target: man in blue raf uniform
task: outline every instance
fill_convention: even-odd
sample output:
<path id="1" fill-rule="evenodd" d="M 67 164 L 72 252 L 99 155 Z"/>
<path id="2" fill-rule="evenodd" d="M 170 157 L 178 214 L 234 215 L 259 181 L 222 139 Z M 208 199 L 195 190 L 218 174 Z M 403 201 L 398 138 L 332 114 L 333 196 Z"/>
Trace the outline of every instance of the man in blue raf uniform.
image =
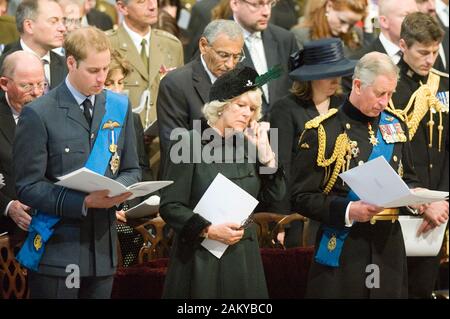
<path id="1" fill-rule="evenodd" d="M 413 160 L 418 178 L 423 186 L 432 189 L 444 191 L 449 191 L 449 155 L 448 134 L 449 120 L 448 116 L 449 108 L 449 82 L 448 75 L 432 68 L 439 54 L 439 46 L 445 33 L 434 18 L 426 14 L 418 12 L 407 16 L 402 23 L 400 45 L 403 55 L 398 65 L 400 69 L 400 79 L 396 91 L 393 95 L 390 107 L 396 110 L 403 118 L 408 126 L 412 150 L 414 155 Z M 431 298 L 439 267 L 440 255 L 428 257 L 408 257 L 409 298 Z M 427 225 L 424 231 L 447 222 L 448 216 L 448 202 L 444 202 L 443 206 L 425 218 Z"/>
<path id="2" fill-rule="evenodd" d="M 294 165 L 295 178 L 292 193 L 293 211 L 300 211 L 306 216 L 321 222 L 321 226 L 317 234 L 315 258 L 310 268 L 307 296 L 314 298 L 407 298 L 407 274 L 406 257 L 402 234 L 398 218 L 398 209 L 385 209 L 363 202 L 339 178 L 337 174 L 382 155 L 410 187 L 419 186 L 412 164 L 406 126 L 400 122 L 396 115 L 384 111 L 397 85 L 398 69 L 387 55 L 377 52 L 373 52 L 363 56 L 354 70 L 352 92 L 339 110 L 334 109 L 306 123 L 298 144 L 299 150 Z M 439 202 L 428 205 L 428 209 L 433 209 Z"/>
<path id="3" fill-rule="evenodd" d="M 19 199 L 38 212 L 32 217 L 29 236 L 18 256 L 19 260 L 29 268 L 29 285 L 32 298 L 109 298 L 117 262 L 116 247 L 117 239 L 115 210 L 131 193 L 126 193 L 113 197 L 108 197 L 108 191 L 99 191 L 88 194 L 54 185 L 59 176 L 69 173 L 84 166 L 126 185 L 130 185 L 139 181 L 140 176 L 131 108 L 127 100 L 116 94 L 103 90 L 110 62 L 110 44 L 106 35 L 96 28 L 88 27 L 71 32 L 65 39 L 66 61 L 70 73 L 62 84 L 24 109 L 18 124 L 14 148 L 16 187 Z M 79 274 L 79 286 L 76 279 Z M 69 280 L 68 275 L 74 275 Z"/>

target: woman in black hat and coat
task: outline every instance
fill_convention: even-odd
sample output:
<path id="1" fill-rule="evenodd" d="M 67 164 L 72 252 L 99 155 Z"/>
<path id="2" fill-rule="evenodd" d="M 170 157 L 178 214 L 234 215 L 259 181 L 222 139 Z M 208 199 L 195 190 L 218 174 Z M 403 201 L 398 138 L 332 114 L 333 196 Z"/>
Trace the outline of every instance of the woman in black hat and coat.
<path id="1" fill-rule="evenodd" d="M 285 195 L 285 184 L 283 171 L 277 168 L 277 164 L 268 140 L 267 132 L 268 126 L 255 122 L 261 117 L 261 90 L 258 88 L 266 82 L 257 82 L 258 73 L 249 67 L 238 67 L 216 80 L 210 91 L 210 102 L 204 106 L 204 113 L 210 127 L 203 132 L 201 141 L 195 142 L 201 137 L 196 130 L 186 132 L 180 135 L 180 139 L 173 144 L 168 162 L 166 179 L 174 180 L 174 184 L 162 190 L 160 211 L 161 217 L 176 231 L 162 298 L 269 298 L 260 254 L 255 225 L 232 222 L 215 224 L 192 211 L 215 178 L 220 173 L 261 202 L 279 200 Z M 229 245 L 222 256 L 218 258 L 200 244 L 206 238 Z M 257 159 L 249 152 L 251 145 L 256 145 Z M 179 162 L 174 158 L 178 155 L 186 157 Z"/>
<path id="2" fill-rule="evenodd" d="M 290 94 L 286 96 L 274 104 L 271 114 L 271 127 L 278 129 L 278 141 L 279 161 L 285 169 L 288 188 L 285 198 L 280 202 L 274 203 L 270 210 L 286 214 L 291 214 L 289 178 L 291 174 L 291 164 L 298 148 L 297 144 L 306 122 L 320 115 L 327 113 L 330 108 L 337 108 L 344 102 L 345 98 L 341 93 L 340 81 L 342 76 L 352 75 L 356 61 L 349 60 L 344 57 L 342 43 L 338 38 L 329 38 L 306 43 L 304 48 L 291 57 L 291 71 L 289 75 L 294 82 Z M 286 234 L 284 241 L 285 247 L 293 247 L 301 245 L 302 233 L 302 222 L 292 222 L 290 228 L 286 228 Z M 305 238 L 308 245 L 314 245 L 315 236 L 318 226 L 317 222 L 311 221 Z"/>

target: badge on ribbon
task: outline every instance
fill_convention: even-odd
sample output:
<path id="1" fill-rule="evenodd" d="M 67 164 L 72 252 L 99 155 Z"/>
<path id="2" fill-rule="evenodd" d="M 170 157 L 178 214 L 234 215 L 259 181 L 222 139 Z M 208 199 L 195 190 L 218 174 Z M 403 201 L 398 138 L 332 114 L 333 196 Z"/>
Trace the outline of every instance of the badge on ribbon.
<path id="1" fill-rule="evenodd" d="M 108 146 L 110 153 L 111 151 L 112 155 L 110 163 L 110 168 L 113 174 L 114 174 L 118 171 L 120 164 L 120 157 L 117 152 L 118 147 L 117 142 L 117 137 L 115 129 L 120 127 L 120 123 L 119 123 L 115 121 L 109 120 L 103 125 L 102 129 L 108 129 L 110 130 L 110 134 L 108 136 L 109 148 Z"/>

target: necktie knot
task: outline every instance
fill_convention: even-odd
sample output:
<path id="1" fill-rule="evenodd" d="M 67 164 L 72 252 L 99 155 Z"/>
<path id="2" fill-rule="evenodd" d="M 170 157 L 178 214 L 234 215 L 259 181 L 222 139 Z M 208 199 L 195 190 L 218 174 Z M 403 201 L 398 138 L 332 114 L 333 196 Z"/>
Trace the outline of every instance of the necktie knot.
<path id="1" fill-rule="evenodd" d="M 91 112 L 92 108 L 92 104 L 90 99 L 88 98 L 86 98 L 83 102 L 83 112 L 86 120 L 89 126 L 91 126 L 92 118 Z"/>

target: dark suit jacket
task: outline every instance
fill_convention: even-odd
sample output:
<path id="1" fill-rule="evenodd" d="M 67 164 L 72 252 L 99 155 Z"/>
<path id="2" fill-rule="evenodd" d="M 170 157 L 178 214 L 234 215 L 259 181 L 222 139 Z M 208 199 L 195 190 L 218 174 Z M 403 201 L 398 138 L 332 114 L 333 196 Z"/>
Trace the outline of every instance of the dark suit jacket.
<path id="1" fill-rule="evenodd" d="M 0 91 L 0 173 L 4 175 L 5 186 L 0 189 L 0 233 L 5 232 L 11 232 L 16 229 L 16 226 L 12 219 L 3 215 L 4 212 L 9 202 L 17 198 L 15 190 L 13 169 L 12 150 L 16 124 L 15 124 L 12 113 L 8 105 L 3 91 Z"/>
<path id="2" fill-rule="evenodd" d="M 160 142 L 162 161 L 164 163 L 165 156 L 169 149 L 170 141 L 170 134 L 172 130 L 178 127 L 189 130 L 193 129 L 193 120 L 205 120 L 201 109 L 208 101 L 209 91 L 212 85 L 210 79 L 203 66 L 199 55 L 197 58 L 184 66 L 168 73 L 162 80 L 160 84 L 157 105 L 157 115 L 159 127 Z"/>
<path id="3" fill-rule="evenodd" d="M 277 26 L 269 24 L 266 30 L 262 32 L 262 39 L 267 62 L 268 69 L 280 63 L 284 72 L 279 78 L 268 83 L 269 95 L 270 104 L 268 105 L 263 97 L 263 109 L 264 119 L 267 120 L 270 118 L 270 110 L 273 104 L 278 100 L 288 94 L 293 82 L 288 76 L 288 68 L 290 55 L 298 50 L 298 46 L 295 37 L 292 33 Z M 249 52 L 245 44 L 244 48 L 246 57 L 242 63 L 242 64 L 255 68 Z"/>
<path id="4" fill-rule="evenodd" d="M 59 85 L 65 78 L 67 74 L 67 68 L 65 58 L 50 50 L 50 89 L 52 89 Z M 8 55 L 16 51 L 22 50 L 22 48 L 19 41 L 18 41 L 6 47 L 4 52 L 0 58 L 0 68 L 3 63 L 4 58 Z"/>
<path id="5" fill-rule="evenodd" d="M 113 23 L 110 17 L 105 13 L 93 8 L 86 15 L 87 20 L 89 25 L 94 26 L 104 31 L 105 31 L 109 30 L 113 28 Z"/>
<path id="6" fill-rule="evenodd" d="M 105 93 L 96 94 L 91 129 L 88 125 L 79 106 L 65 84 L 65 82 L 44 96 L 32 102 L 23 109 L 16 130 L 13 155 L 15 159 L 16 188 L 19 199 L 28 206 L 51 215 L 58 215 L 61 219 L 55 227 L 53 235 L 47 243 L 39 268 L 39 273 L 66 277 L 65 268 L 68 264 L 79 264 L 81 276 L 108 276 L 114 274 L 117 263 L 116 249 L 117 241 L 115 209 L 89 209 L 85 217 L 82 212 L 83 201 L 87 194 L 56 186 L 57 177 L 71 172 L 84 166 L 100 128 L 100 123 L 105 111 Z M 128 104 L 128 110 L 118 142 L 118 154 L 120 158 L 120 168 L 114 175 L 108 167 L 105 175 L 125 185 L 130 185 L 140 180 L 140 172 L 136 150 L 136 141 L 131 106 Z"/>

